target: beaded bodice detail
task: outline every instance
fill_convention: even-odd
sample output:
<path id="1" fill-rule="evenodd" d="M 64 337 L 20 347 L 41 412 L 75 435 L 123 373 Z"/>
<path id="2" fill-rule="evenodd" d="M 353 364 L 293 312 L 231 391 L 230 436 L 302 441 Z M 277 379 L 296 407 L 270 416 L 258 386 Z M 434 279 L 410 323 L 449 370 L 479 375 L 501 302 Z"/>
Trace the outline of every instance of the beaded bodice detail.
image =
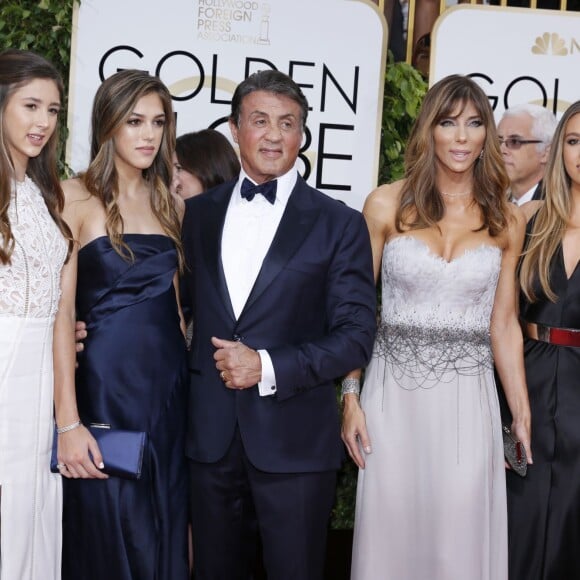
<path id="1" fill-rule="evenodd" d="M 57 311 L 60 294 L 60 272 L 66 256 L 67 245 L 61 233 L 49 213 L 38 186 L 27 176 L 24 182 L 17 182 L 11 198 L 8 215 L 16 243 L 11 258 L 11 264 L 0 265 L 0 316 L 9 316 L 38 318 L 53 317 Z"/>
<path id="2" fill-rule="evenodd" d="M 401 236 L 391 240 L 384 248 L 382 264 L 382 315 L 375 348 L 378 354 L 390 362 L 397 373 L 416 379 L 420 387 L 436 384 L 450 371 L 471 375 L 481 373 L 482 366 L 491 368 L 492 362 L 489 334 L 491 313 L 501 264 L 501 251 L 498 247 L 484 244 L 466 252 L 449 262 L 431 252 L 425 243 L 411 236 Z"/>

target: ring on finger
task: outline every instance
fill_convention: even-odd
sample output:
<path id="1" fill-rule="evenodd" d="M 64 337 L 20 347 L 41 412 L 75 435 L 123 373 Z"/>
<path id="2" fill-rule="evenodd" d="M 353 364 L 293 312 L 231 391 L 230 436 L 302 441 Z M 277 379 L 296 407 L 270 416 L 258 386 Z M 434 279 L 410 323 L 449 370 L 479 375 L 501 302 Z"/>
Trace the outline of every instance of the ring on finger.
<path id="1" fill-rule="evenodd" d="M 66 470 L 67 468 L 66 464 L 58 463 L 56 466 L 58 470 L 62 469 Z"/>
<path id="2" fill-rule="evenodd" d="M 220 372 L 220 377 L 223 382 L 227 382 L 227 380 L 228 380 L 226 375 L 226 371 L 225 370 Z"/>

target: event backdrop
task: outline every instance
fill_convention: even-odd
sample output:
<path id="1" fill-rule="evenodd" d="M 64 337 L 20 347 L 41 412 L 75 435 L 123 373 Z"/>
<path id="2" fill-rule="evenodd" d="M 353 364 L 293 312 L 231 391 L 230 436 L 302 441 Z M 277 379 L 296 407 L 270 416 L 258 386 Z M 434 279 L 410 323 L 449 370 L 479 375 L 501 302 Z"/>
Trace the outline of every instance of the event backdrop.
<path id="1" fill-rule="evenodd" d="M 89 152 L 89 121 L 93 96 L 102 80 L 121 69 L 138 68 L 159 76 L 171 90 L 177 117 L 177 134 L 213 126 L 230 137 L 227 121 L 234 87 L 250 74 L 260 69 L 275 68 L 290 75 L 302 88 L 310 104 L 307 131 L 297 169 L 312 185 L 360 210 L 366 196 L 376 185 L 377 178 L 387 37 L 385 20 L 375 4 L 367 0 L 168 0 L 162 2 L 144 2 L 140 0 L 83 0 L 75 12 L 71 56 L 68 161 L 75 172 L 86 168 Z"/>
<path id="2" fill-rule="evenodd" d="M 479 83 L 489 97 L 497 120 L 506 108 L 521 103 L 535 103 L 550 109 L 558 116 L 573 102 L 580 99 L 580 83 L 578 79 L 580 68 L 580 13 L 538 10 L 469 5 L 459 5 L 444 12 L 434 26 L 430 68 L 430 84 L 452 73 L 469 74 Z"/>

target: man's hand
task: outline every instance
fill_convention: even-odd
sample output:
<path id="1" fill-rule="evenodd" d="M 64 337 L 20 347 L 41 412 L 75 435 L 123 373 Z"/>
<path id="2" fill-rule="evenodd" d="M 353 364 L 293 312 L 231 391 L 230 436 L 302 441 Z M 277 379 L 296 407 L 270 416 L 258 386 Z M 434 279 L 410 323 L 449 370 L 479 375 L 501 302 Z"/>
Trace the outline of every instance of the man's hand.
<path id="1" fill-rule="evenodd" d="M 77 321 L 75 325 L 75 333 L 76 353 L 84 351 L 84 343 L 82 342 L 87 336 L 86 326 L 85 322 L 81 321 Z"/>
<path id="2" fill-rule="evenodd" d="M 239 341 L 230 341 L 214 337 L 211 338 L 212 343 L 217 350 L 214 354 L 217 370 L 220 371 L 220 376 L 226 387 L 233 389 L 243 389 L 251 387 L 257 384 L 261 379 L 261 361 L 260 356 L 255 350 L 251 349 Z"/>

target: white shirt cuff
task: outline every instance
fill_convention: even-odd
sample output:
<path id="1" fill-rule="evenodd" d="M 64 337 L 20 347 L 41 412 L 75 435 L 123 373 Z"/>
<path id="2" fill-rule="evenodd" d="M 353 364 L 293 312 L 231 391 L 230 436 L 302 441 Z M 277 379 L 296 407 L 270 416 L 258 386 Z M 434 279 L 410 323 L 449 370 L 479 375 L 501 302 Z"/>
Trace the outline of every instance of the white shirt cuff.
<path id="1" fill-rule="evenodd" d="M 265 350 L 257 350 L 261 360 L 261 365 L 262 371 L 261 376 L 261 380 L 258 384 L 258 387 L 260 396 L 270 396 L 276 394 L 276 382 L 274 368 L 269 353 Z"/>

